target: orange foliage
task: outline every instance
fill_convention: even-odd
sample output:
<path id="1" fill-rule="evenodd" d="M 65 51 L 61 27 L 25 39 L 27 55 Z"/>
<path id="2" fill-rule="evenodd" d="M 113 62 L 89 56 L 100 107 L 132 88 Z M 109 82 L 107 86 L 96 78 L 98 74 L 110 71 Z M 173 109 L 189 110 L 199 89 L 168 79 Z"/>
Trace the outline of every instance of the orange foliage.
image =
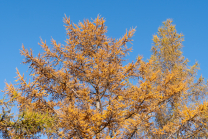
<path id="1" fill-rule="evenodd" d="M 40 45 L 45 52 L 37 56 L 39 57 L 34 57 L 32 51 L 29 51 L 22 46 L 21 54 L 25 56 L 24 64 L 28 64 L 31 71 L 32 82 L 28 82 L 17 70 L 17 85 L 6 84 L 6 88 L 5 93 L 9 95 L 10 103 L 17 102 L 20 114 L 25 113 L 20 121 L 28 122 L 28 126 L 24 126 L 23 122 L 19 122 L 25 130 L 16 130 L 20 128 L 13 123 L 8 124 L 8 135 L 21 138 L 40 133 L 48 135 L 48 137 L 61 138 L 179 138 L 202 137 L 208 137 L 207 132 L 208 104 L 205 99 L 207 95 L 207 86 L 202 77 L 195 81 L 198 67 L 197 62 L 194 66 L 189 67 L 181 52 L 183 38 L 183 34 L 178 34 L 171 20 L 167 20 L 158 31 L 158 35 L 153 36 L 154 45 L 152 48 L 152 57 L 146 62 L 139 56 L 135 62 L 123 65 L 126 56 L 131 49 L 127 47 L 127 43 L 132 41 L 131 39 L 135 31 L 135 29 L 126 32 L 124 36 L 118 40 L 113 39 L 106 36 L 107 30 L 104 19 L 98 16 L 94 21 L 86 20 L 77 24 L 71 23 L 70 18 L 65 17 L 64 20 L 68 37 L 65 45 L 59 44 L 53 39 L 51 40 L 53 47 L 49 48 L 45 41 L 41 41 Z M 137 83 L 136 85 L 130 84 L 128 80 L 133 78 Z M 6 129 L 0 127 L 0 130 Z M 4 125 L 1 121 L 0 125 Z M 38 120 L 40 118 L 45 120 Z M 34 128 L 27 128 L 31 126 Z"/>

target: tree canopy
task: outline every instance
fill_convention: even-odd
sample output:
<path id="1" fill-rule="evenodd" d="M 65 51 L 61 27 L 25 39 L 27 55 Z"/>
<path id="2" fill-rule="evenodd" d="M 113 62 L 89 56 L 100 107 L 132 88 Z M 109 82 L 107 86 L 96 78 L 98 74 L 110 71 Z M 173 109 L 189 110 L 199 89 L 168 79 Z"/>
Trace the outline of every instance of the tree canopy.
<path id="1" fill-rule="evenodd" d="M 59 44 L 52 38 L 52 47 L 49 47 L 41 38 L 40 45 L 44 52 L 34 56 L 32 50 L 29 50 L 22 46 L 21 55 L 25 56 L 23 63 L 29 65 L 31 81 L 26 80 L 26 78 L 17 71 L 17 80 L 15 85 L 7 83 L 4 92 L 5 98 L 0 101 L 2 111 L 0 114 L 0 130 L 5 138 L 37 138 L 42 134 L 46 135 L 50 138 L 81 138 L 145 138 L 162 139 L 181 138 L 208 137 L 208 121 L 207 83 L 202 76 L 197 79 L 196 77 L 199 67 L 197 62 L 192 66 L 188 66 L 188 61 L 182 54 L 182 49 L 183 35 L 177 32 L 175 27 L 170 19 L 166 20 L 153 37 L 152 55 L 149 60 L 144 61 L 140 55 L 134 61 L 125 65 L 124 62 L 127 55 L 132 49 L 126 46 L 132 42 L 132 38 L 136 29 L 130 29 L 120 39 L 116 39 L 106 36 L 107 30 L 104 18 L 98 16 L 94 21 L 86 20 L 77 24 L 72 23 L 69 17 L 64 18 L 65 26 L 68 37 L 65 44 Z M 18 107 L 18 115 L 11 114 L 11 110 L 14 105 Z M 128 81 L 134 79 L 134 84 Z"/>

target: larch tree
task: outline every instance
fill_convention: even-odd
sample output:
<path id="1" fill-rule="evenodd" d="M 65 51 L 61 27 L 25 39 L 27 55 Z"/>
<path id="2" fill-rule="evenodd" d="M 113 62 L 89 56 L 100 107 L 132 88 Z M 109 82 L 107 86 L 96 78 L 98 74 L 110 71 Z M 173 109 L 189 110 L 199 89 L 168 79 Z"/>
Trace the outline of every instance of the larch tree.
<path id="1" fill-rule="evenodd" d="M 49 47 L 42 39 L 40 45 L 44 52 L 35 57 L 32 52 L 26 49 L 22 46 L 21 54 L 25 56 L 24 64 L 29 64 L 30 74 L 32 81 L 27 81 L 24 76 L 17 71 L 17 76 L 16 85 L 6 83 L 6 88 L 4 92 L 6 96 L 0 103 L 3 109 L 0 115 L 0 130 L 5 137 L 16 138 L 36 138 L 41 134 L 47 135 L 50 138 L 81 138 L 130 138 L 175 138 L 208 137 L 207 131 L 208 103 L 206 100 L 207 94 L 207 85 L 203 78 L 196 79 L 198 64 L 192 66 L 188 66 L 188 61 L 183 56 L 181 51 L 183 38 L 183 34 L 178 34 L 171 20 L 167 20 L 158 31 L 158 35 L 153 36 L 152 56 L 147 62 L 143 61 L 141 56 L 138 56 L 135 62 L 124 65 L 125 56 L 132 50 L 126 46 L 134 35 L 135 29 L 126 32 L 124 36 L 117 40 L 106 36 L 107 30 L 104 19 L 98 16 L 94 21 L 86 20 L 77 24 L 72 23 L 69 18 L 65 17 L 64 20 L 68 38 L 66 40 L 66 44 L 62 45 L 52 39 L 52 47 Z M 10 110 L 16 103 L 19 113 L 16 117 L 11 114 Z M 138 83 L 133 84 L 129 83 L 129 79 L 133 79 Z"/>

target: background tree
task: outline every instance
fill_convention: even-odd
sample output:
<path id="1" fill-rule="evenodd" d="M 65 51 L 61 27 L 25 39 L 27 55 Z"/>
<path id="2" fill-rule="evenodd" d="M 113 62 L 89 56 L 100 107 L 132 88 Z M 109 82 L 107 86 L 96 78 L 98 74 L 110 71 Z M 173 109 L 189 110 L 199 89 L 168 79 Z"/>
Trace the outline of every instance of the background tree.
<path id="1" fill-rule="evenodd" d="M 177 33 L 170 20 L 165 21 L 163 27 L 159 28 L 158 35 L 153 36 L 154 45 L 152 49 L 153 54 L 147 62 L 144 62 L 140 56 L 133 62 L 126 65 L 123 64 L 125 57 L 132 49 L 127 47 L 127 43 L 132 41 L 131 39 L 135 31 L 135 29 L 126 32 L 124 36 L 118 40 L 113 39 L 106 36 L 107 30 L 104 19 L 98 16 L 94 21 L 85 20 L 83 23 L 75 24 L 71 23 L 70 18 L 65 17 L 66 29 L 68 37 L 65 45 L 58 44 L 52 39 L 53 48 L 49 48 L 45 42 L 41 40 L 40 45 L 45 53 L 39 54 L 37 58 L 33 56 L 32 50 L 29 51 L 23 47 L 20 53 L 26 57 L 23 63 L 28 64 L 31 71 L 32 82 L 25 80 L 24 76 L 17 71 L 17 85 L 6 84 L 5 92 L 9 97 L 9 103 L 17 102 L 20 113 L 17 120 L 13 120 L 5 126 L 8 136 L 15 137 L 35 138 L 38 133 L 46 134 L 49 137 L 72 138 L 176 138 L 207 137 L 207 105 L 206 99 L 207 86 L 201 77 L 195 82 L 197 65 L 189 67 L 180 50 L 182 47 L 182 35 Z M 131 78 L 138 81 L 136 85 L 131 84 L 127 81 Z"/>
<path id="2" fill-rule="evenodd" d="M 197 70 L 199 69 L 198 63 L 196 63 L 192 66 L 187 66 L 188 59 L 185 60 L 181 50 L 182 46 L 183 36 L 182 34 L 178 34 L 171 20 L 168 20 L 162 24 L 164 25 L 158 29 L 158 35 L 154 35 L 153 38 L 154 45 L 152 48 L 152 53 L 151 59 L 153 62 L 152 67 L 154 71 L 161 70 L 159 77 L 156 81 L 154 85 L 160 89 L 156 91 L 159 91 L 160 95 L 164 97 L 168 96 L 168 98 L 158 105 L 160 109 L 156 111 L 155 119 L 157 127 L 162 130 L 167 126 L 170 122 L 178 123 L 178 127 L 174 130 L 173 134 L 170 127 L 170 134 L 165 134 L 161 137 L 166 138 L 169 136 L 187 138 L 191 136 L 199 137 L 202 133 L 200 132 L 207 132 L 207 130 L 200 128 L 206 127 L 205 120 L 199 119 L 199 113 L 195 111 L 199 108 L 199 105 L 204 103 L 205 108 L 206 107 L 206 103 L 207 87 L 202 76 L 196 81 Z M 193 111 L 192 115 L 186 117 L 182 116 L 188 111 Z M 196 123 L 203 123 L 200 126 Z M 164 79 L 168 77 L 168 81 Z M 180 89 L 185 88 L 182 90 Z M 188 118 L 189 120 L 185 119 Z M 187 122 L 180 122 L 185 121 Z M 164 131 L 167 132 L 167 130 Z"/>

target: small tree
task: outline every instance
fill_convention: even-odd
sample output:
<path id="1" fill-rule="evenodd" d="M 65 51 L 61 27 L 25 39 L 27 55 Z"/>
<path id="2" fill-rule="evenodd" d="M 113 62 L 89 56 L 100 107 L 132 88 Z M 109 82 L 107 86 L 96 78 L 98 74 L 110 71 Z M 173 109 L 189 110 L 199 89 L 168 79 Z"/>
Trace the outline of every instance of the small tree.
<path id="1" fill-rule="evenodd" d="M 140 56 L 133 62 L 126 65 L 122 65 L 126 55 L 132 49 L 125 46 L 130 41 L 136 29 L 129 30 L 121 39 L 117 40 L 105 36 L 107 32 L 104 19 L 98 16 L 94 21 L 85 20 L 83 23 L 75 24 L 71 23 L 70 18 L 65 17 L 66 29 L 68 37 L 65 45 L 58 44 L 52 39 L 53 48 L 49 48 L 46 43 L 41 40 L 40 46 L 44 49 L 44 53 L 38 55 L 38 57 L 34 57 L 32 52 L 22 47 L 21 54 L 25 56 L 24 64 L 28 64 L 31 71 L 32 82 L 27 82 L 17 69 L 17 85 L 7 84 L 4 92 L 9 96 L 9 102 L 1 101 L 5 106 L 17 102 L 19 110 L 19 115 L 17 120 L 6 120 L 2 115 L 2 121 L 0 121 L 0 130 L 6 132 L 7 136 L 25 138 L 35 138 L 38 133 L 46 134 L 48 137 L 71 138 L 176 138 L 207 137 L 207 102 L 205 101 L 207 90 L 207 86 L 202 77 L 195 81 L 198 67 L 197 63 L 190 68 L 187 64 L 188 60 L 184 60 L 181 50 L 182 47 L 183 35 L 177 33 L 175 27 L 170 19 L 163 23 L 163 27 L 159 28 L 158 35 L 153 36 L 154 45 L 152 49 L 153 54 L 147 62 L 144 62 Z M 128 79 L 132 78 L 138 81 L 137 85 L 129 84 Z"/>

